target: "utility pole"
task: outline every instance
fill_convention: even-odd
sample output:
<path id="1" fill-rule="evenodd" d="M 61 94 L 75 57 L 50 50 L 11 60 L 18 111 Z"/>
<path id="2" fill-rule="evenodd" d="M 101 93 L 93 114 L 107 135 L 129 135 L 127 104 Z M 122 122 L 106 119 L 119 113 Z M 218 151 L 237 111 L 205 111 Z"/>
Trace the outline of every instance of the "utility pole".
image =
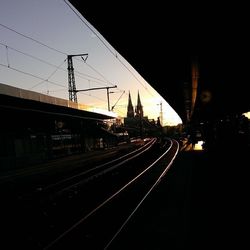
<path id="1" fill-rule="evenodd" d="M 107 91 L 108 108 L 108 111 L 110 111 L 110 107 L 109 94 L 112 92 L 109 92 L 109 89 L 112 88 L 117 88 L 117 85 L 113 85 L 115 86 L 102 87 L 92 88 L 79 90 L 75 90 L 75 93 L 80 92 L 94 90 L 106 89 Z"/>
<path id="2" fill-rule="evenodd" d="M 106 88 L 107 92 L 107 96 L 108 106 L 108 111 L 110 111 L 110 102 L 109 97 L 110 91 L 109 93 L 109 88 L 110 88 L 112 87 L 108 87 Z"/>
<path id="3" fill-rule="evenodd" d="M 77 103 L 77 92 L 75 83 L 74 70 L 73 66 L 73 62 L 72 58 L 78 56 L 79 56 L 86 62 L 88 56 L 89 55 L 85 53 L 85 54 L 67 55 L 68 67 L 68 84 L 69 100 L 74 102 Z M 85 56 L 86 56 L 86 58 L 82 58 Z"/>
<path id="4" fill-rule="evenodd" d="M 162 102 L 159 102 L 161 103 L 156 105 L 160 105 L 160 113 L 159 120 L 160 118 L 160 123 L 163 127 L 163 115 Z"/>
<path id="5" fill-rule="evenodd" d="M 163 127 L 163 115 L 162 102 L 160 102 L 160 122 Z"/>

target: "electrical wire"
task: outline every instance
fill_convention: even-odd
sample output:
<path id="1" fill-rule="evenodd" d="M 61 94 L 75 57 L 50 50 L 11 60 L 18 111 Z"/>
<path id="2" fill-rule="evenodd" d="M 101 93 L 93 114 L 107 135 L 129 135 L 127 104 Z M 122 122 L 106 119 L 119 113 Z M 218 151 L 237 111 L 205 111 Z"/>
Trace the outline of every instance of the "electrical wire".
<path id="1" fill-rule="evenodd" d="M 46 79 L 43 78 L 35 75 L 31 73 L 26 72 L 13 67 L 10 67 L 9 62 L 9 55 L 7 58 L 8 66 L 4 65 L 5 64 L 0 64 L 2 67 L 6 67 L 17 72 L 36 78 L 41 80 L 43 80 L 31 88 L 32 89 L 41 84 L 45 82 L 53 84 L 59 86 L 64 87 L 66 87 L 62 85 L 48 80 L 58 69 L 65 71 L 65 70 L 61 68 L 42 59 L 37 57 L 8 46 L 2 43 L 0 43 L 2 45 L 6 47 L 6 50 L 11 49 L 17 52 L 34 59 L 56 68 L 56 70 Z M 0 23 L 0 26 L 13 32 L 27 39 L 29 39 L 34 42 L 47 48 L 56 52 L 67 56 L 68 54 L 64 52 L 54 48 L 29 36 L 28 36 L 9 27 Z M 84 63 L 96 73 L 102 77 L 106 82 L 114 86 L 116 85 L 114 84 L 113 84 L 102 74 L 92 66 L 85 61 Z M 101 85 L 101 83 L 88 79 L 82 77 L 78 75 L 80 77 L 86 80 L 97 83 Z M 104 82 L 103 80 L 87 75 L 87 76 L 97 80 L 100 81 Z M 81 75 L 85 75 L 83 73 L 76 71 L 76 72 Z M 103 101 L 103 100 L 95 96 L 91 96 L 94 98 L 99 99 Z M 124 90 L 118 88 L 119 90 L 124 91 Z M 78 60 L 81 61 L 82 63 L 82 60 Z M 8 52 L 7 50 L 6 53 Z"/>
<path id="2" fill-rule="evenodd" d="M 39 79 L 43 81 L 45 81 L 54 85 L 62 87 L 66 87 L 65 86 L 58 83 L 53 82 L 43 78 L 35 75 L 31 73 L 26 72 L 10 66 L 5 65 L 1 63 L 0 62 L 0 66 L 5 67 L 7 68 L 23 74 L 33 77 L 37 79 Z"/>
<path id="3" fill-rule="evenodd" d="M 67 88 L 62 85 L 51 81 L 47 79 L 44 79 L 40 77 L 30 73 L 26 72 L 23 71 L 10 66 L 5 65 L 1 63 L 0 62 L 0 66 L 7 68 L 26 75 L 34 77 L 34 78 L 42 80 L 42 82 L 40 82 L 31 88 L 30 90 L 34 88 L 42 83 L 46 82 L 49 83 L 50 83 L 57 86 L 64 87 L 64 89 L 54 90 L 53 90 L 49 92 L 54 92 L 63 91 Z M 91 95 L 91 97 L 101 101 L 105 103 L 106 103 L 106 100 L 105 100 L 94 95 Z M 120 113 L 125 114 L 125 113 L 119 110 L 115 111 Z M 82 93 L 80 94 L 88 96 L 88 94 Z"/>
<path id="4" fill-rule="evenodd" d="M 111 52 L 114 56 L 115 54 L 107 45 L 100 37 L 100 36 L 85 20 L 81 17 L 82 16 L 78 14 L 68 1 L 64 0 L 65 3 L 74 13 L 85 25 L 89 30 L 92 30 L 90 31 L 94 33 L 94 34 L 110 52 L 110 54 Z"/>
<path id="5" fill-rule="evenodd" d="M 57 66 L 49 62 L 37 57 L 30 54 L 14 48 L 5 44 L 5 43 L 0 42 L 0 45 L 7 47 L 7 48 L 19 53 L 26 56 L 41 62 L 48 65 L 53 67 L 57 67 Z"/>
<path id="6" fill-rule="evenodd" d="M 21 36 L 31 40 L 32 41 L 49 49 L 59 53 L 67 56 L 68 54 L 64 52 L 54 48 L 33 38 L 24 34 L 21 33 L 7 26 L 0 23 L 0 26 L 4 27 L 4 28 L 9 30 Z M 10 48 L 15 51 L 23 54 L 39 61 L 47 64 L 54 67 L 58 67 L 54 65 L 41 59 L 24 52 L 22 52 L 19 50 L 12 48 L 8 46 L 9 49 Z M 112 84 L 109 80 L 107 80 L 105 76 L 98 71 L 92 66 L 89 64 L 85 62 L 87 66 L 93 70 L 96 73 L 102 77 L 105 81 L 105 82 L 114 86 L 116 84 Z M 102 81 L 102 80 L 88 75 L 87 76 L 97 80 Z M 75 71 L 79 74 L 84 74 L 77 71 Z M 6 46 L 7 46 L 2 43 L 0 43 L 1 45 Z M 82 62 L 82 60 L 76 59 L 78 60 Z M 101 83 L 97 82 L 95 82 L 99 84 Z M 93 79 L 92 82 L 94 82 Z"/>
<path id="7" fill-rule="evenodd" d="M 115 86 L 115 84 L 113 84 L 107 79 L 106 78 L 104 75 L 97 71 L 94 67 L 90 65 L 86 62 L 84 62 L 86 65 L 98 74 L 105 80 L 110 84 L 113 86 Z"/>
<path id="8" fill-rule="evenodd" d="M 0 45 L 5 46 L 7 51 L 7 49 L 10 49 L 21 54 L 26 56 L 43 63 L 55 68 L 57 68 L 59 67 L 58 66 L 42 59 L 38 57 L 34 56 L 30 54 L 14 48 L 7 45 L 1 42 L 0 41 Z M 107 81 L 103 81 L 103 80 L 89 75 L 87 74 L 82 73 L 78 71 L 75 71 L 76 75 L 77 75 L 81 78 L 85 80 L 91 80 L 89 81 L 94 82 L 101 85 L 102 86 L 107 86 L 107 84 L 103 84 L 97 81 L 100 81 L 104 83 L 107 83 Z M 6 52 L 7 60 L 9 66 L 9 59 L 8 52 Z M 67 73 L 67 70 L 63 69 L 64 68 L 59 68 L 59 69 Z M 89 78 L 94 78 L 92 79 L 98 80 L 96 81 L 89 79 Z M 81 75 L 85 76 L 89 77 L 87 78 L 81 76 Z"/>
<path id="9" fill-rule="evenodd" d="M 19 35 L 36 43 L 45 47 L 58 53 L 62 54 L 66 56 L 68 56 L 68 54 L 55 48 L 50 46 L 31 37 L 21 33 L 22 32 L 19 32 L 14 29 L 0 23 L 0 27 L 1 25 L 2 27 L 11 31 Z M 89 64 L 87 64 L 93 71 L 99 75 L 108 83 L 110 83 L 110 81 L 109 81 L 99 72 L 95 69 L 94 68 L 94 67 Z M 77 59 L 75 60 L 81 61 L 83 60 Z M 100 80 L 99 78 L 98 80 Z"/>
<path id="10" fill-rule="evenodd" d="M 124 90 L 116 102 L 112 107 L 111 110 L 113 110 L 114 109 L 116 105 L 119 101 L 125 92 Z"/>
<path id="11" fill-rule="evenodd" d="M 75 14 L 85 25 L 88 28 L 92 31 L 101 42 L 115 58 L 123 65 L 140 84 L 153 98 L 154 96 L 144 85 L 130 68 L 119 58 L 117 53 L 115 50 L 115 52 L 108 47 L 106 43 L 94 29 L 82 18 L 80 14 L 78 14 L 70 3 L 67 2 L 69 1 L 64 0 L 65 3 Z"/>
<path id="12" fill-rule="evenodd" d="M 33 89 L 38 86 L 45 82 L 49 82 L 48 81 L 57 71 L 61 66 L 65 63 L 66 59 L 52 72 L 49 76 L 48 76 L 46 80 L 39 83 L 30 88 L 30 90 Z"/>
<path id="13" fill-rule="evenodd" d="M 4 28 L 9 30 L 21 36 L 31 40 L 36 43 L 48 48 L 49 49 L 64 55 L 68 55 L 67 54 L 50 46 L 47 45 L 29 36 L 23 34 L 11 28 L 7 27 L 7 26 L 0 23 L 0 26 L 4 27 Z"/>

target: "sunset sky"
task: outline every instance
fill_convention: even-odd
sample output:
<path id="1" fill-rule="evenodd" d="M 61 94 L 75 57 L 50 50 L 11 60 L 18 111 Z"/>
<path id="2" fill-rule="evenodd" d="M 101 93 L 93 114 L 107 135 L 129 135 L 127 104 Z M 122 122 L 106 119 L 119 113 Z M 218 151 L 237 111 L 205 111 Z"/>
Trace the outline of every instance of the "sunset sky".
<path id="1" fill-rule="evenodd" d="M 174 125 L 182 122 L 180 118 L 162 97 L 152 88 L 117 51 L 82 17 L 82 21 L 63 0 L 1 0 L 0 17 L 0 82 L 12 86 L 42 93 L 61 98 L 68 99 L 68 86 L 67 63 L 66 59 L 68 54 L 76 54 L 87 53 L 88 57 L 86 63 L 79 57 L 73 59 L 75 73 L 76 89 L 87 89 L 91 88 L 112 86 L 117 85 L 117 87 L 109 90 L 115 93 L 110 93 L 110 108 L 115 104 L 114 112 L 123 117 L 126 116 L 126 112 L 129 90 L 131 94 L 133 104 L 135 107 L 137 100 L 137 94 L 139 90 L 145 116 L 156 119 L 160 114 L 160 104 L 162 101 L 163 119 L 163 125 Z M 107 94 L 106 89 L 78 93 L 78 102 L 99 108 L 107 110 Z"/>

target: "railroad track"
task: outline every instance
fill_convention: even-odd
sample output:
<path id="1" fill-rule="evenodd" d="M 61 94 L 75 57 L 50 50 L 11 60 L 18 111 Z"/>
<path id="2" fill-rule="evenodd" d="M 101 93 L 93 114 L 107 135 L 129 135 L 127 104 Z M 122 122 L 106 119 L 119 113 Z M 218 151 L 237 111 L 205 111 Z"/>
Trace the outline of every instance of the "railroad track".
<path id="1" fill-rule="evenodd" d="M 62 247 L 73 249 L 109 249 L 127 223 L 133 216 L 133 215 L 142 204 L 147 197 L 167 172 L 176 156 L 179 149 L 178 143 L 175 141 L 171 141 L 168 147 L 161 150 L 160 154 L 148 165 L 144 166 L 140 171 L 133 175 L 129 175 L 127 181 L 112 191 L 103 201 L 98 203 L 90 212 L 86 214 L 76 221 L 73 225 L 63 232 L 56 238 L 47 245 L 44 249 L 62 249 Z"/>
<path id="2" fill-rule="evenodd" d="M 161 176 L 166 172 L 165 163 L 160 167 L 155 167 L 166 158 L 173 159 L 178 151 L 177 142 L 169 141 L 164 145 L 159 145 L 155 139 L 151 139 L 142 147 L 110 161 L 90 168 L 69 177 L 61 179 L 49 184 L 43 186 L 33 191 L 22 196 L 19 202 L 20 210 L 15 218 L 18 218 L 19 230 L 22 230 L 22 243 L 26 249 L 52 249 L 56 248 L 60 249 L 66 242 L 71 249 L 75 248 L 69 245 L 75 241 L 76 235 L 85 237 L 80 237 L 84 249 L 92 249 L 94 242 L 99 244 L 103 237 L 102 232 L 109 232 L 109 238 L 114 230 L 104 228 L 97 234 L 92 232 L 99 228 L 99 224 L 107 224 L 100 222 L 105 218 L 109 218 L 110 213 L 118 213 L 118 218 L 114 220 L 121 223 L 119 225 L 113 222 L 113 227 L 117 230 L 122 223 L 121 219 L 129 213 L 120 209 L 122 203 L 124 207 L 130 207 L 130 213 L 132 208 L 137 206 L 142 200 L 135 199 L 132 206 L 123 203 L 130 197 L 134 197 L 133 193 L 138 191 L 138 197 L 142 197 L 146 193 L 155 185 L 155 180 Z M 108 235 L 102 243 L 102 250 L 107 241 Z M 102 214 L 105 210 L 107 214 Z M 129 198 L 131 201 L 135 198 Z M 128 192 L 132 192 L 129 196 Z M 23 219 L 19 217 L 23 215 Z"/>

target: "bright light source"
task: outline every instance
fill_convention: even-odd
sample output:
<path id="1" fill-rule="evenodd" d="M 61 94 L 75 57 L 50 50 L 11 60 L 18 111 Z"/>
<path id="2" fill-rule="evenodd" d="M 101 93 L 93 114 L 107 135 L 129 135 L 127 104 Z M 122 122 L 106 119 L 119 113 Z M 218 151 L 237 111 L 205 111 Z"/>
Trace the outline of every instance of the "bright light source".
<path id="1" fill-rule="evenodd" d="M 203 146 L 204 141 L 198 141 L 194 146 L 193 150 L 203 150 L 202 144 Z"/>

